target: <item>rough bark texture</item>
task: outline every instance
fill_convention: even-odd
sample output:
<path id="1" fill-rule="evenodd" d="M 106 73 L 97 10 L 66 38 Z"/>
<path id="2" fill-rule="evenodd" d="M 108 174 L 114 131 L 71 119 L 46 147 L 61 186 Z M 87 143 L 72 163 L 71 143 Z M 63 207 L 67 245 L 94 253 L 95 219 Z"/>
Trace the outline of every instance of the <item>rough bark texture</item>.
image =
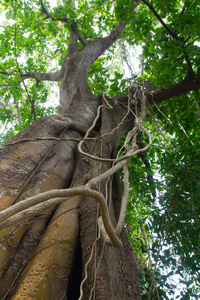
<path id="1" fill-rule="evenodd" d="M 83 287 L 83 299 L 89 299 L 92 294 L 95 299 L 140 299 L 140 294 L 137 279 L 137 270 L 133 255 L 129 246 L 129 243 L 124 232 L 123 231 L 121 238 L 123 241 L 123 246 L 120 250 L 106 245 L 102 239 L 98 240 L 95 246 L 93 255 L 87 269 L 88 278 Z M 99 208 L 96 202 L 92 199 L 85 198 L 81 201 L 80 208 L 80 235 L 82 255 L 82 264 L 83 276 L 85 276 L 85 266 L 89 259 L 94 241 L 97 238 L 98 232 L 97 220 L 100 214 Z M 116 180 L 112 179 L 103 183 L 98 188 L 107 198 L 110 209 L 110 214 L 113 220 L 113 224 L 116 224 L 116 220 L 113 207 L 116 205 L 116 194 L 114 188 L 116 185 Z M 112 157 L 113 147 L 111 140 L 107 139 L 100 142 L 95 151 L 95 154 L 101 155 L 106 158 Z M 91 162 L 90 175 L 92 178 L 107 170 L 111 166 L 107 163 Z"/>
<path id="2" fill-rule="evenodd" d="M 1 231 L 1 258 L 2 262 L 1 285 L 1 298 L 8 293 L 7 299 L 66 299 L 68 280 L 78 242 L 78 206 L 81 200 L 80 217 L 80 238 L 82 258 L 82 269 L 84 275 L 84 267 L 90 254 L 91 246 L 97 234 L 97 214 L 98 206 L 94 199 L 83 199 L 76 197 L 62 203 L 55 211 L 55 208 L 45 212 L 33 220 L 26 220 L 21 224 Z M 96 261 L 101 261 L 97 275 L 93 276 L 96 263 L 90 263 L 88 282 L 84 288 L 84 299 L 88 299 L 91 285 L 96 282 L 95 299 L 134 299 L 139 299 L 139 292 L 137 286 L 136 267 L 126 239 L 123 234 L 124 246 L 120 251 L 104 245 L 102 241 L 98 242 Z M 54 188 L 62 188 L 68 185 L 73 174 L 72 185 L 80 185 L 109 168 L 110 164 L 90 161 L 84 157 L 76 159 L 76 166 L 74 170 L 74 150 L 77 143 L 73 142 L 64 142 L 59 141 L 38 171 L 33 177 L 29 184 L 28 195 L 27 186 L 18 200 L 22 200 L 26 197 L 36 193 Z M 28 170 L 25 176 L 21 176 L 29 167 L 29 175 L 52 144 L 49 140 L 38 142 L 29 142 L 12 145 L 13 151 L 6 152 L 7 148 L 3 149 L 3 153 L 1 187 L 8 190 L 9 188 L 16 191 L 24 184 L 27 179 Z M 49 125 L 49 118 L 37 122 L 12 141 L 14 143 L 18 139 L 35 136 L 55 136 L 67 126 L 65 122 L 56 129 L 57 124 L 53 117 Z M 93 149 L 92 154 L 106 158 L 111 157 L 115 151 L 121 132 L 125 130 L 122 125 L 114 134 L 104 138 L 101 142 L 89 143 L 87 152 Z M 119 123 L 125 113 L 116 102 L 112 112 L 104 109 L 102 113 L 102 119 L 101 134 L 107 133 Z M 20 171 L 8 173 L 5 164 Z M 19 151 L 18 158 L 20 164 L 16 165 L 16 157 L 12 154 Z M 68 131 L 67 135 L 79 136 L 78 133 Z M 8 192 L 9 197 L 5 203 L 9 205 L 8 199 L 12 200 L 12 194 Z M 6 180 L 3 174 L 4 169 L 7 175 Z M 102 247 L 105 252 L 101 258 Z M 48 131 L 41 131 L 48 127 Z M 68 290 L 68 294 L 73 293 Z"/>
<path id="3" fill-rule="evenodd" d="M 62 81 L 60 93 L 60 115 L 48 117 L 36 122 L 12 140 L 13 144 L 1 149 L 1 170 L 0 177 L 1 185 L 0 204 L 2 210 L 18 201 L 23 201 L 32 195 L 53 189 L 60 189 L 68 187 L 70 183 L 75 186 L 86 183 L 89 179 L 110 167 L 110 164 L 99 164 L 82 157 L 77 162 L 74 170 L 74 155 L 77 145 L 76 141 L 56 141 L 44 140 L 16 142 L 29 138 L 59 137 L 68 138 L 73 137 L 80 138 L 93 121 L 97 112 L 97 107 L 103 102 L 100 98 L 91 94 L 87 81 L 88 68 L 117 38 L 125 26 L 121 21 L 112 33 L 106 38 L 96 39 L 87 44 L 82 51 L 78 51 L 76 35 L 71 35 L 68 52 L 65 58 L 60 73 L 55 75 Z M 95 199 L 88 200 L 75 197 L 56 207 L 49 209 L 31 220 L 25 220 L 21 223 L 0 231 L 0 299 L 62 299 L 78 297 L 78 293 L 74 294 L 71 287 L 81 285 L 75 281 L 70 273 L 74 262 L 81 261 L 81 270 L 79 270 L 79 282 L 81 278 L 81 273 L 84 268 L 96 235 L 96 215 L 92 213 L 98 209 Z M 118 298 L 133 299 L 133 295 L 138 294 L 135 263 L 132 268 L 129 268 L 123 253 L 132 258 L 127 249 L 127 240 L 123 238 L 126 242 L 124 247 L 120 251 L 104 246 L 105 252 L 96 277 L 92 277 L 94 265 L 90 270 L 89 281 L 84 288 L 84 298 L 88 299 L 89 288 L 94 281 L 98 283 L 95 289 L 96 299 L 114 299 L 118 287 Z M 124 128 L 124 124 L 117 129 L 114 135 L 104 138 L 103 144 L 89 142 L 87 151 L 92 151 L 96 155 L 111 156 L 117 144 L 122 132 L 133 126 L 133 121 L 131 117 Z M 123 117 L 127 110 L 116 101 L 112 101 L 113 109 L 109 114 L 107 109 L 102 109 L 101 134 L 107 133 L 117 126 Z M 78 207 L 81 200 L 80 226 L 78 220 Z M 97 247 L 99 254 L 103 245 L 102 240 Z M 92 234 L 88 235 L 87 228 L 92 229 Z M 40 79 L 48 75 L 40 74 Z M 75 255 L 76 250 L 79 256 Z M 80 243 L 78 239 L 80 233 Z M 110 274 L 109 279 L 106 274 Z M 69 277 L 70 284 L 68 289 Z"/>

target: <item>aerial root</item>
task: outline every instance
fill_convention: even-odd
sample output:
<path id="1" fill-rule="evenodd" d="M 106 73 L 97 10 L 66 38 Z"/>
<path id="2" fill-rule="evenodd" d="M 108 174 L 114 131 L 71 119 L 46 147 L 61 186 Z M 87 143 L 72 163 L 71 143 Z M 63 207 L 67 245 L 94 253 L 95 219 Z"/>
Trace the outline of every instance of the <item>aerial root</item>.
<path id="1" fill-rule="evenodd" d="M 146 107 L 144 93 L 142 95 L 142 109 L 140 117 L 136 116 L 136 122 L 134 127 L 127 135 L 124 145 L 126 152 L 126 154 L 116 159 L 112 167 L 98 176 L 92 179 L 86 184 L 82 186 L 59 190 L 51 190 L 28 198 L 9 207 L 0 213 L 0 230 L 8 227 L 12 225 L 17 224 L 25 219 L 29 219 L 34 217 L 41 213 L 46 209 L 50 207 L 58 204 L 68 199 L 78 195 L 95 199 L 100 204 L 101 216 L 97 221 L 101 232 L 101 234 L 107 245 L 111 245 L 117 248 L 121 248 L 122 243 L 119 237 L 121 233 L 125 219 L 127 202 L 129 194 L 129 174 L 128 167 L 130 158 L 139 153 L 146 151 L 151 146 L 152 142 L 151 136 L 147 130 L 142 125 L 146 115 Z M 121 169 L 122 167 L 124 171 L 124 194 L 122 200 L 120 213 L 118 222 L 115 229 L 112 224 L 109 213 L 106 200 L 102 193 L 101 193 L 92 189 L 103 181 L 109 178 L 115 173 Z M 149 138 L 149 144 L 140 150 L 136 142 L 137 135 L 139 130 L 143 130 Z M 92 125 L 86 133 L 85 138 L 86 140 L 89 135 L 90 131 L 94 128 L 102 107 L 100 106 L 96 117 Z M 79 144 L 79 150 L 83 155 L 88 156 L 81 150 L 82 140 Z M 108 101 L 104 99 L 110 109 L 113 108 L 106 102 Z M 91 156 L 90 159 L 96 159 L 96 157 Z M 108 160 L 101 159 L 101 161 L 106 161 Z M 124 116 L 123 121 L 124 123 L 125 118 Z"/>

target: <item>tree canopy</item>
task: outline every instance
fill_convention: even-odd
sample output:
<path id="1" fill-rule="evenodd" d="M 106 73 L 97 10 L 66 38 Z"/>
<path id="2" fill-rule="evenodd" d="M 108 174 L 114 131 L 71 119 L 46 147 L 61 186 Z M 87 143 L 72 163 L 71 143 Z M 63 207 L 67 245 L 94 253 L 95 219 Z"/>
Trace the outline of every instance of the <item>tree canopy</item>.
<path id="1" fill-rule="evenodd" d="M 130 162 L 129 197 L 125 227 L 137 260 L 141 288 L 144 299 L 149 296 L 153 299 L 198 299 L 200 294 L 200 218 L 199 196 L 200 192 L 200 174 L 199 170 L 200 156 L 200 97 L 199 93 L 200 81 L 200 6 L 197 0 L 176 1 L 144 0 L 138 2 L 127 0 L 103 0 L 57 1 L 57 4 L 46 1 L 2 0 L 0 6 L 1 19 L 0 30 L 0 100 L 1 142 L 2 146 L 12 137 L 40 118 L 58 112 L 59 101 L 55 90 L 60 84 L 60 73 L 62 64 L 68 50 L 68 43 L 72 32 L 78 39 L 78 50 L 83 51 L 85 45 L 96 39 L 110 35 L 115 40 L 101 56 L 95 58 L 88 72 L 88 79 L 91 92 L 96 95 L 104 94 L 111 98 L 126 95 L 128 89 L 140 86 L 149 91 L 147 104 L 148 108 L 145 125 L 152 134 L 153 144 L 147 151 L 132 158 Z M 140 69 L 133 68 L 136 63 L 134 55 L 140 48 Z M 156 91 L 156 97 L 151 101 L 151 91 Z M 124 138 L 123 134 L 119 145 L 123 146 Z M 147 142 L 145 137 L 139 141 L 143 144 Z M 122 184 L 124 174 L 120 172 Z"/>

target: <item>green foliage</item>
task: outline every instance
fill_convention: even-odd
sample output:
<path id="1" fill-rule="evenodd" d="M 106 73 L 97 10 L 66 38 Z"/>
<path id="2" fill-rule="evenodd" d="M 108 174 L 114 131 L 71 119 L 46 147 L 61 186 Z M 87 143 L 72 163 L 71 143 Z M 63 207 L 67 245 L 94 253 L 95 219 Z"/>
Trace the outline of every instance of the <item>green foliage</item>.
<path id="1" fill-rule="evenodd" d="M 199 169 L 200 159 L 200 121 L 197 114 L 198 108 L 198 94 L 192 93 L 187 96 L 186 95 L 161 104 L 157 107 L 150 107 L 146 126 L 151 123 L 153 127 L 153 147 L 148 150 L 147 156 L 151 167 L 148 171 L 140 158 L 136 158 L 132 159 L 131 170 L 132 178 L 131 187 L 133 184 L 137 203 L 134 197 L 130 197 L 129 210 L 127 217 L 127 221 L 133 228 L 130 233 L 131 241 L 137 257 L 146 257 L 148 245 L 144 244 L 144 235 L 142 231 L 142 225 L 145 230 L 145 234 L 149 245 L 149 252 L 151 257 L 152 269 L 147 261 L 145 266 L 141 259 L 138 264 L 140 281 L 145 298 L 152 284 L 152 273 L 155 266 L 157 272 L 154 276 L 159 294 L 164 299 L 176 299 L 194 299 L 198 299 L 200 294 L 200 263 L 199 259 L 200 255 L 199 225 L 200 205 L 199 207 L 200 177 Z M 157 181 L 154 177 L 154 185 L 156 186 L 157 198 L 152 197 L 151 192 L 152 192 L 151 183 L 148 179 L 148 174 L 150 172 L 158 175 Z M 152 292 L 152 296 L 157 300 L 156 290 Z M 140 244 L 136 243 L 138 235 L 140 238 Z M 179 294 L 177 291 L 177 284 L 179 287 Z"/>
<path id="2" fill-rule="evenodd" d="M 199 46 L 193 42 L 195 41 L 199 41 L 200 31 L 198 24 L 199 22 L 200 9 L 197 3 L 199 1 L 189 1 L 184 4 L 179 1 L 174 1 L 163 3 L 160 1 L 154 1 L 153 6 L 156 11 L 163 20 L 169 29 L 177 36 L 178 40 L 172 37 L 155 17 L 152 12 L 147 11 L 147 7 L 140 6 L 138 11 L 140 11 L 139 17 L 137 16 L 133 25 L 136 32 L 141 32 L 141 37 L 137 36 L 136 40 L 140 38 L 143 43 L 143 57 L 145 66 L 145 70 L 151 77 L 154 81 L 155 85 L 163 85 L 171 84 L 176 80 L 180 80 L 189 73 L 189 67 L 186 61 L 186 54 L 193 65 L 193 71 L 197 72 L 200 58 L 197 53 L 199 52 Z"/>
<path id="3" fill-rule="evenodd" d="M 114 79 L 110 79 L 111 84 L 110 87 L 109 92 L 109 96 L 112 97 L 124 91 L 126 87 L 127 83 L 127 80 L 122 77 L 125 75 L 120 73 L 116 71 L 115 70 Z"/>
<path id="4" fill-rule="evenodd" d="M 105 64 L 105 59 L 101 57 L 90 67 L 90 68 L 88 76 L 89 78 L 89 84 L 91 91 L 95 94 L 99 95 L 103 93 L 108 91 L 108 87 L 107 84 L 109 80 L 110 76 L 108 69 L 104 64 Z"/>
<path id="5" fill-rule="evenodd" d="M 120 20 L 128 24 L 121 37 L 132 50 L 139 44 L 142 48 L 143 71 L 139 80 L 150 78 L 156 86 L 166 86 L 179 81 L 186 77 L 192 65 L 194 79 L 200 77 L 200 8 L 198 0 L 182 1 L 163 1 L 159 0 L 149 1 L 168 29 L 164 28 L 154 14 L 142 1 L 137 10 L 133 10 L 135 3 L 128 0 L 96 0 L 66 1 L 66 6 L 59 5 L 52 8 L 48 2 L 44 1 L 45 6 L 54 19 L 64 19 L 64 22 L 46 19 L 37 0 L 2 0 L 0 4 L 0 13 L 2 17 L 0 32 L 0 72 L 7 72 L 11 75 L 0 73 L 0 121 L 3 128 L 0 132 L 1 144 L 3 144 L 34 121 L 34 117 L 29 97 L 24 87 L 20 74 L 31 71 L 46 72 L 58 70 L 66 54 L 71 25 L 73 21 L 86 41 L 109 34 Z M 132 158 L 130 168 L 131 172 L 130 193 L 126 224 L 126 229 L 136 256 L 143 299 L 157 299 L 157 292 L 161 299 L 198 299 L 200 292 L 200 254 L 199 225 L 200 208 L 199 204 L 200 184 L 199 166 L 200 162 L 200 126 L 198 117 L 200 98 L 198 91 L 191 93 L 149 108 L 146 125 L 153 133 L 153 145 L 148 151 L 145 158 L 150 164 L 148 169 L 140 156 Z M 111 97 L 126 90 L 127 85 L 121 62 L 124 53 L 115 44 L 91 66 L 88 74 L 91 91 L 98 95 L 104 92 Z M 37 84 L 34 80 L 26 79 L 25 84 L 32 101 L 37 119 L 53 113 L 56 110 L 47 103 L 52 96 L 53 84 L 41 82 Z M 177 292 L 177 281 L 182 285 Z M 176 283 L 172 282 L 176 274 Z M 146 143 L 146 138 L 143 133 L 143 138 Z M 177 37 L 175 39 L 170 31 Z M 155 198 L 155 188 L 157 193 Z"/>

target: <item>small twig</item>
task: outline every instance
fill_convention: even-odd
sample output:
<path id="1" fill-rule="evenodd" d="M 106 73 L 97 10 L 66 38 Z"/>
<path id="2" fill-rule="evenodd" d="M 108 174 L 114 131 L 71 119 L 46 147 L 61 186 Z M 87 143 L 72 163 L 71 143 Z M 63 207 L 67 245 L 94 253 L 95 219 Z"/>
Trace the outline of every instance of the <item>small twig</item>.
<path id="1" fill-rule="evenodd" d="M 10 73 L 12 72 L 8 72 L 0 71 L 0 74 L 5 75 L 11 75 L 15 72 Z"/>
<path id="2" fill-rule="evenodd" d="M 188 48 L 187 47 L 194 44 L 194 42 L 198 40 L 198 37 L 196 38 L 191 42 L 184 46 L 184 48 Z"/>
<path id="3" fill-rule="evenodd" d="M 44 17 L 46 18 L 43 18 L 39 20 L 34 22 L 34 24 L 36 24 L 40 22 L 48 19 L 48 17 Z"/>
<path id="4" fill-rule="evenodd" d="M 188 135 L 186 131 L 183 126 L 182 126 L 177 118 L 178 117 L 176 117 L 178 124 L 186 136 L 189 140 L 193 147 L 194 145 L 194 144 Z"/>
<path id="5" fill-rule="evenodd" d="M 181 12 L 179 16 L 179 20 L 181 18 L 186 9 L 185 7 L 186 1 L 185 2 L 181 11 Z"/>

